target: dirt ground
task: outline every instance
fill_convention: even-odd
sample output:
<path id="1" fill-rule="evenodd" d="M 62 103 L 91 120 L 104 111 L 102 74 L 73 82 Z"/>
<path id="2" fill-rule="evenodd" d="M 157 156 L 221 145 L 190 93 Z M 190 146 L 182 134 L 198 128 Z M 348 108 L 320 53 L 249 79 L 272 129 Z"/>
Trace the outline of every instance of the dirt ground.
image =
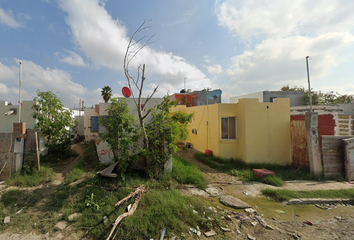
<path id="1" fill-rule="evenodd" d="M 323 182 L 301 181 L 288 181 L 283 187 L 276 187 L 256 182 L 248 183 L 244 183 L 238 180 L 238 178 L 218 171 L 198 161 L 194 157 L 195 150 L 191 149 L 179 151 L 179 155 L 197 165 L 207 177 L 210 182 L 210 186 L 218 189 L 220 195 L 231 195 L 236 197 L 249 204 L 258 213 L 251 215 L 247 214 L 244 210 L 237 210 L 227 207 L 220 203 L 218 197 L 214 197 L 204 196 L 206 205 L 214 206 L 225 211 L 229 211 L 244 215 L 249 217 L 249 221 L 245 222 L 233 217 L 229 222 L 229 228 L 232 232 L 226 232 L 221 236 L 215 236 L 214 239 L 251 239 L 255 236 L 255 239 L 307 239 L 311 240 L 324 239 L 354 239 L 354 206 L 348 205 L 329 205 L 329 209 L 325 210 L 313 205 L 287 205 L 279 203 L 261 195 L 261 190 L 267 188 L 298 190 L 317 190 L 344 189 L 353 188 L 354 185 L 347 182 L 337 182 L 333 181 Z M 255 216 L 259 216 L 268 224 L 272 226 L 273 230 L 267 229 L 259 224 L 253 227 L 252 223 L 257 222 Z M 311 222 L 314 225 L 308 225 L 307 221 Z M 202 239 L 210 239 L 203 236 Z M 249 238 L 246 234 L 250 234 Z"/>
<path id="2" fill-rule="evenodd" d="M 192 149 L 180 150 L 178 154 L 198 166 L 210 181 L 210 186 L 217 190 L 218 197 L 211 197 L 207 195 L 201 196 L 206 206 L 214 208 L 223 217 L 229 219 L 224 227 L 226 227 L 231 231 L 220 233 L 216 236 L 207 238 L 203 234 L 199 237 L 186 229 L 185 235 L 185 239 L 254 239 L 293 239 L 307 239 L 311 240 L 324 239 L 354 239 L 354 207 L 343 205 L 331 205 L 327 211 L 313 205 L 291 206 L 276 202 L 261 195 L 260 189 L 269 188 L 299 190 L 334 189 L 353 188 L 354 185 L 344 182 L 323 182 L 295 181 L 287 182 L 283 187 L 279 188 L 260 183 L 244 183 L 239 181 L 237 177 L 231 176 L 211 168 L 201 163 L 194 158 L 195 151 Z M 64 230 L 51 235 L 47 234 L 43 235 L 37 235 L 33 233 L 16 233 L 9 231 L 0 234 L 0 240 L 4 239 L 17 240 L 23 239 L 36 240 L 43 240 L 80 239 L 80 234 L 76 233 L 70 226 Z M 52 183 L 47 186 L 39 186 L 47 189 L 46 196 L 49 196 L 55 189 L 59 185 L 63 182 L 65 176 L 73 169 L 83 156 L 84 150 L 83 145 L 79 143 L 73 147 L 79 154 L 79 156 L 71 159 L 62 167 L 55 169 L 56 174 L 55 179 Z M 257 212 L 252 214 L 247 213 L 243 210 L 238 210 L 227 207 L 220 203 L 219 198 L 222 195 L 231 195 L 236 197 L 249 204 Z M 191 194 L 199 191 L 192 186 L 184 190 L 186 194 Z M 259 219 L 266 223 L 268 227 L 261 223 Z"/>

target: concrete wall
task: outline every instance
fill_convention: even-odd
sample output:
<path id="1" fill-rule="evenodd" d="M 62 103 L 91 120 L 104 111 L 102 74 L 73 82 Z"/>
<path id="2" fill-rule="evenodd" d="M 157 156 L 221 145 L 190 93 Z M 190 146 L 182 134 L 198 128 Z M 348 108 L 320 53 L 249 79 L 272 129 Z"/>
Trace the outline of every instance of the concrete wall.
<path id="1" fill-rule="evenodd" d="M 98 133 L 96 132 L 91 132 L 91 117 L 94 116 L 98 116 L 98 114 L 99 113 L 95 112 L 95 109 L 85 108 L 84 111 L 84 129 L 85 141 L 87 141 L 94 140 L 98 138 Z"/>
<path id="2" fill-rule="evenodd" d="M 196 106 L 208 105 L 207 104 L 207 102 L 210 106 L 212 104 L 221 103 L 221 96 L 218 98 L 214 100 L 215 99 L 208 99 L 207 101 L 207 91 L 205 90 L 201 90 L 203 91 L 194 91 L 196 94 Z"/>
<path id="3" fill-rule="evenodd" d="M 332 115 L 335 122 L 334 135 L 339 136 L 349 136 L 354 135 L 354 116 L 353 103 L 349 104 L 325 105 L 317 105 L 313 106 L 313 111 L 318 113 L 320 119 L 324 115 Z M 310 110 L 310 106 L 296 106 L 291 108 L 291 115 L 296 116 L 300 115 L 304 116 L 306 112 Z M 319 129 L 322 125 L 319 121 Z M 330 133 L 326 135 L 331 135 Z"/>
<path id="4" fill-rule="evenodd" d="M 290 100 L 290 106 L 299 106 L 303 105 L 303 99 L 305 92 L 299 91 L 264 91 L 263 94 L 263 102 L 272 102 L 276 101 L 277 98 L 289 98 Z"/>
<path id="5" fill-rule="evenodd" d="M 243 95 L 239 96 L 230 97 L 230 103 L 238 103 L 239 99 L 248 98 L 255 98 L 259 100 L 259 102 L 263 102 L 263 91 L 259 92 L 257 92 Z"/>
<path id="6" fill-rule="evenodd" d="M 13 124 L 14 122 L 18 122 L 19 118 L 18 105 L 8 105 L 6 106 L 4 101 L 0 101 L 0 133 L 12 133 L 13 131 Z M 33 106 L 35 102 L 33 101 L 24 101 L 22 106 L 21 109 L 21 120 L 22 122 L 26 122 L 26 128 L 28 128 L 33 129 L 36 123 L 36 119 L 34 119 L 32 115 L 35 110 L 31 108 Z M 9 109 L 16 109 L 16 114 L 14 114 L 7 116 L 3 115 L 7 112 L 11 110 Z"/>
<path id="7" fill-rule="evenodd" d="M 0 174 L 0 181 L 5 180 L 10 176 L 13 171 L 15 163 L 15 156 L 13 152 L 13 144 L 15 140 L 13 134 L 7 133 L 0 133 L 0 171 L 3 170 Z"/>
<path id="8" fill-rule="evenodd" d="M 190 141 L 196 150 L 203 152 L 207 149 L 212 150 L 214 155 L 226 158 L 238 158 L 248 162 L 261 162 L 281 164 L 291 164 L 290 143 L 290 99 L 279 99 L 274 103 L 259 103 L 257 99 L 240 99 L 239 104 L 218 104 L 206 106 L 200 106 L 185 108 L 171 108 L 172 113 L 180 109 L 189 113 L 195 112 L 195 118 L 189 127 Z M 221 117 L 236 117 L 236 140 L 223 140 L 221 134 Z M 209 125 L 206 124 L 207 116 L 209 112 Z M 192 133 L 193 128 L 197 130 L 197 134 Z"/>
<path id="9" fill-rule="evenodd" d="M 156 106 L 162 102 L 164 100 L 161 98 L 151 98 L 145 107 L 145 109 L 144 114 L 150 108 L 152 108 Z M 135 103 L 133 99 L 132 98 L 128 98 L 128 106 L 130 110 L 130 112 L 134 114 L 137 118 L 138 116 L 138 111 Z M 107 109 L 110 104 L 111 103 L 99 103 L 99 114 L 100 116 L 104 116 L 107 115 Z M 145 120 L 146 123 L 150 122 L 151 118 L 151 117 L 150 113 L 149 116 L 146 117 Z M 142 98 L 141 100 L 142 104 L 144 103 L 145 99 L 146 98 Z"/>

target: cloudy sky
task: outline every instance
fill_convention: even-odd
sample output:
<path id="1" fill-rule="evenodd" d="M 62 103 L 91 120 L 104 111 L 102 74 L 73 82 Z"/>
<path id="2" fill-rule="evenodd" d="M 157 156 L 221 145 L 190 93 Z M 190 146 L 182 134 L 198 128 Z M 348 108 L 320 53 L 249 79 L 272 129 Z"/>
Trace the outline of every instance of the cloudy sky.
<path id="1" fill-rule="evenodd" d="M 156 97 L 181 91 L 186 76 L 186 89 L 201 90 L 208 87 L 223 90 L 222 102 L 229 102 L 229 97 L 265 90 L 278 90 L 286 84 L 307 87 L 305 56 L 309 55 L 311 83 L 314 90 L 335 91 L 344 94 L 354 94 L 354 6 L 354 1 L 350 0 L 223 0 L 210 1 L 200 0 L 153 0 L 149 1 L 77 0 L 0 0 L 0 99 L 18 103 L 19 69 L 19 61 L 23 65 L 22 100 L 32 100 L 37 89 L 44 91 L 50 90 L 57 93 L 67 107 L 78 106 L 79 98 L 83 98 L 87 107 L 102 101 L 100 94 L 101 88 L 106 85 L 111 86 L 116 96 L 122 96 L 121 89 L 127 85 L 123 70 L 123 61 L 127 45 L 130 37 L 144 20 L 148 20 L 147 27 L 137 38 L 154 35 L 151 43 L 144 48 L 131 63 L 130 71 L 133 76 L 137 76 L 136 70 L 139 65 L 146 64 L 146 74 L 145 95 L 149 94 L 155 86 L 159 86 Z"/>

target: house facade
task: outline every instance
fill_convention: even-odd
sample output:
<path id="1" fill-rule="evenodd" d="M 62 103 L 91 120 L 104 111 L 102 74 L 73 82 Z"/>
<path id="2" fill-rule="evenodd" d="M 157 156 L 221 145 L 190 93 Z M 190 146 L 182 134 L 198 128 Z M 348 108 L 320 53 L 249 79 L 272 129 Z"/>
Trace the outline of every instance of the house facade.
<path id="1" fill-rule="evenodd" d="M 186 141 L 191 143 L 196 150 L 203 152 L 207 149 L 212 151 L 214 155 L 224 158 L 229 158 L 240 159 L 248 163 L 268 163 L 285 165 L 291 163 L 290 123 L 290 100 L 285 98 L 279 98 L 276 102 L 270 103 L 259 102 L 259 99 L 239 99 L 237 103 L 226 103 L 192 107 L 178 106 L 171 109 L 172 114 L 176 111 L 180 110 L 189 113 L 195 113 L 195 118 L 189 126 L 189 131 L 190 139 Z"/>

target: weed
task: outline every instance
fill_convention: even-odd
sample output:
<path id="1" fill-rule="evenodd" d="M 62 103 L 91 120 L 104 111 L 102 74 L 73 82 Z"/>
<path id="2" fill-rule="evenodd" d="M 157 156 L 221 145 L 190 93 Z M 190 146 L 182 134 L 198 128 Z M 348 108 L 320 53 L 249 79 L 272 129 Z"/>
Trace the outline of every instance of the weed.
<path id="1" fill-rule="evenodd" d="M 172 175 L 176 180 L 178 182 L 184 184 L 193 184 L 198 185 L 199 188 L 205 189 L 205 188 L 207 181 L 206 177 L 205 177 L 197 166 L 182 158 L 178 156 L 174 156 L 173 158 L 173 162 Z"/>
<path id="2" fill-rule="evenodd" d="M 263 179 L 264 183 L 265 183 L 277 186 L 281 184 L 281 181 L 292 180 L 316 180 L 314 181 L 324 180 L 324 177 L 316 175 L 305 169 L 298 169 L 297 167 L 289 165 L 284 166 L 280 165 L 273 164 L 259 163 L 250 163 L 248 164 L 243 161 L 239 159 L 223 159 L 219 157 L 212 156 L 208 156 L 202 153 L 195 153 L 194 157 L 205 164 L 209 165 L 209 166 L 225 172 L 231 175 L 236 176 L 242 181 L 260 181 L 252 174 L 252 169 L 267 169 L 272 171 L 276 173 L 276 178 Z"/>
<path id="3" fill-rule="evenodd" d="M 91 195 L 87 195 L 86 206 L 87 207 L 95 207 L 97 211 L 98 210 L 100 209 L 100 207 L 94 200 L 95 196 L 92 192 Z"/>
<path id="4" fill-rule="evenodd" d="M 268 175 L 260 179 L 260 182 L 271 185 L 276 186 L 278 186 L 279 187 L 284 185 L 284 183 L 281 178 L 274 175 Z"/>
<path id="5" fill-rule="evenodd" d="M 350 189 L 330 190 L 326 190 L 304 191 L 300 191 L 282 190 L 264 189 L 261 193 L 272 198 L 278 201 L 283 201 L 288 200 L 294 198 L 343 198 L 354 199 L 354 189 Z"/>
<path id="6" fill-rule="evenodd" d="M 29 187 L 36 186 L 40 184 L 49 182 L 53 180 L 54 174 L 51 168 L 46 167 L 42 166 L 39 172 L 37 169 L 35 169 L 29 170 L 14 174 L 7 181 L 7 185 L 10 185 L 22 187 Z"/>
<path id="7" fill-rule="evenodd" d="M 83 170 L 78 168 L 74 168 L 66 177 L 66 181 L 67 183 L 71 183 L 81 178 L 84 173 L 84 171 Z"/>

